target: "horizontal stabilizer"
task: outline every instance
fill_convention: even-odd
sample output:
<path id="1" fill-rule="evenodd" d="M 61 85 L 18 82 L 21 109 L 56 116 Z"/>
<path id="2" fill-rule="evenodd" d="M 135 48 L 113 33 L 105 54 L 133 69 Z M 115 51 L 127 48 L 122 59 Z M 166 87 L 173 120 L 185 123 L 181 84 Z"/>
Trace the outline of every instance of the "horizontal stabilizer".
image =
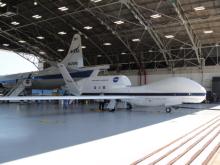
<path id="1" fill-rule="evenodd" d="M 60 63 L 57 64 L 60 71 L 64 79 L 65 83 L 67 87 L 68 92 L 74 95 L 79 96 L 81 94 L 80 89 L 80 87 L 78 85 L 73 79 L 66 68 L 64 64 Z"/>

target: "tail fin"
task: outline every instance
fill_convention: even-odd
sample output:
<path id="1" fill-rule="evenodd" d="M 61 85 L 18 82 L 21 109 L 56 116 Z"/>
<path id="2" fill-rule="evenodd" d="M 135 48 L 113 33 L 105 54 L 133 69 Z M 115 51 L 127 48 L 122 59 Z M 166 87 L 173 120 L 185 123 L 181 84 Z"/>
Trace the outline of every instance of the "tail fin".
<path id="1" fill-rule="evenodd" d="M 66 68 L 70 69 L 74 69 L 79 68 L 84 66 L 83 59 L 83 57 L 81 45 L 81 36 L 79 34 L 75 34 L 73 37 L 69 50 L 67 55 L 61 63 L 63 63 L 64 64 Z"/>

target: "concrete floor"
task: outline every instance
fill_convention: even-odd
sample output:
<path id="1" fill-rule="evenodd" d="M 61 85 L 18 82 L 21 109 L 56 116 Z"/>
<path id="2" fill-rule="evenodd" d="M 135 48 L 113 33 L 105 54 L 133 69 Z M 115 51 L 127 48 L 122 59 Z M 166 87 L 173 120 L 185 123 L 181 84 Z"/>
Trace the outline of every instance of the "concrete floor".
<path id="1" fill-rule="evenodd" d="M 71 105 L 66 108 L 61 107 L 57 104 L 47 103 L 40 104 L 34 103 L 24 104 L 15 103 L 11 104 L 0 104 L 0 163 L 22 158 L 50 151 L 75 145 L 103 138 L 152 125 L 173 119 L 202 110 L 205 106 L 206 107 L 211 105 L 203 105 L 197 109 L 185 109 L 177 110 L 170 114 L 167 114 L 162 111 L 147 110 L 149 111 L 137 111 L 139 110 L 144 110 L 136 108 L 135 111 L 120 110 L 113 113 L 107 112 L 100 112 L 94 111 L 98 105 L 86 105 L 82 106 L 78 105 Z"/>

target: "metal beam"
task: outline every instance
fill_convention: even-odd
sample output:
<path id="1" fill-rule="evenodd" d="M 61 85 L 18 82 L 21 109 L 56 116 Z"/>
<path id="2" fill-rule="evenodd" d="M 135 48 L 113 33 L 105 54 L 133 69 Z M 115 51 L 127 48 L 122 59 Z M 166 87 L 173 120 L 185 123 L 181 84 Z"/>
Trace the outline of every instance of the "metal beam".
<path id="1" fill-rule="evenodd" d="M 192 44 L 192 48 L 195 52 L 197 59 L 198 63 L 201 64 L 201 55 L 199 50 L 201 46 L 201 44 L 198 38 L 195 33 L 194 33 L 190 23 L 188 19 L 184 13 L 183 8 L 182 8 L 180 3 L 179 0 L 170 0 L 170 2 L 171 2 L 181 21 L 184 26 L 187 33 L 189 37 Z"/>
<path id="2" fill-rule="evenodd" d="M 165 46 L 163 42 L 158 35 L 149 21 L 144 18 L 144 17 L 136 6 L 136 3 L 132 0 L 120 0 L 121 2 L 122 3 L 130 10 L 133 15 L 140 23 L 140 24 L 144 26 L 145 30 L 147 30 L 150 35 L 160 50 L 160 51 L 163 55 L 165 61 L 167 65 L 171 66 L 172 67 L 168 60 L 167 54 L 171 60 L 172 59 L 171 55 L 169 55 L 165 48 Z"/>
<path id="3" fill-rule="evenodd" d="M 32 53 L 36 56 L 40 56 L 42 58 L 49 60 L 51 60 L 50 57 L 45 54 L 46 55 L 42 55 L 38 54 L 39 52 L 40 51 L 36 50 L 36 48 L 31 46 L 31 45 L 27 43 L 21 44 L 17 41 L 19 41 L 19 37 L 18 39 L 17 37 L 6 32 L 2 32 L 1 34 L 0 32 L 0 36 L 1 36 L 6 39 L 15 44 L 23 48 L 24 49 L 25 49 Z"/>
<path id="4" fill-rule="evenodd" d="M 32 40 L 37 43 L 41 45 L 41 46 L 46 48 L 58 57 L 59 57 L 59 56 L 56 51 L 55 51 L 45 44 L 34 38 L 30 36 L 24 32 L 14 27 L 13 27 L 5 22 L 1 21 L 0 20 L 1 23 L 6 25 L 10 27 L 11 28 L 12 28 L 17 32 L 18 32 L 23 35 L 30 39 L 31 40 Z M 17 42 L 18 41 L 21 39 L 16 36 L 12 34 L 9 35 L 16 37 L 14 38 L 17 38 Z M 0 31 L 1 32 L 6 34 L 8 35 L 10 34 L 5 31 Z M 23 44 L 18 44 L 20 46 Z M 27 44 L 28 47 L 30 44 Z M 38 53 L 39 55 L 39 52 Z"/>
<path id="5" fill-rule="evenodd" d="M 99 8 L 95 8 L 98 9 L 99 9 L 99 13 L 103 13 L 104 14 L 95 14 L 97 13 L 93 11 L 93 10 L 89 8 L 85 8 L 85 7 L 83 3 L 79 0 L 76 0 L 80 5 L 86 9 L 87 13 L 88 12 L 98 20 L 99 20 L 101 24 L 105 26 L 109 31 L 111 31 L 112 34 L 119 39 L 124 46 L 125 46 L 132 56 L 137 64 L 138 64 L 139 67 L 141 67 L 140 61 L 138 59 L 136 54 L 131 48 L 129 44 L 121 37 L 119 33 L 110 26 L 108 24 L 106 20 L 108 20 L 108 17 L 105 16 L 104 11 Z M 105 17 L 105 19 L 101 18 L 104 17 Z"/>
<path id="6" fill-rule="evenodd" d="M 78 31 L 80 34 L 85 36 L 94 46 L 102 52 L 111 64 L 113 64 L 112 58 L 111 60 L 109 56 L 108 58 L 108 56 L 101 47 L 98 46 L 93 39 L 92 39 L 85 34 L 83 33 L 79 30 L 72 26 L 72 24 L 70 24 L 64 19 L 62 18 L 64 17 L 59 16 L 54 12 L 41 3 L 39 3 L 41 6 L 42 7 L 55 16 L 61 21 L 67 25 L 72 28 L 74 28 L 74 30 Z M 84 57 L 88 64 L 90 65 L 90 63 L 86 57 Z M 76 21 L 77 20 L 70 15 L 69 16 Z"/>

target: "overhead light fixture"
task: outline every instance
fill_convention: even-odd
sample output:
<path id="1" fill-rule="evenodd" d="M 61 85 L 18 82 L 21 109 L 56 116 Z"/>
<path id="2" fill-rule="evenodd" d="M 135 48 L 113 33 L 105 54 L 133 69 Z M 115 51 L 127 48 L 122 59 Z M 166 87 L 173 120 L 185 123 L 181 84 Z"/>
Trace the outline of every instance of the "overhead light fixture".
<path id="1" fill-rule="evenodd" d="M 26 41 L 22 40 L 17 41 L 21 43 L 26 43 Z"/>
<path id="2" fill-rule="evenodd" d="M 141 40 L 138 38 L 136 38 L 131 40 L 134 42 L 139 42 Z"/>
<path id="3" fill-rule="evenodd" d="M 152 18 L 156 18 L 154 19 L 159 18 L 162 16 L 159 14 L 155 14 L 150 16 Z"/>
<path id="4" fill-rule="evenodd" d="M 120 20 L 116 21 L 114 23 L 119 25 L 124 23 L 124 21 Z"/>
<path id="5" fill-rule="evenodd" d="M 218 47 L 219 45 L 219 43 L 216 43 L 215 46 Z"/>
<path id="6" fill-rule="evenodd" d="M 38 39 L 42 40 L 46 38 L 42 36 L 37 36 L 37 40 Z"/>
<path id="7" fill-rule="evenodd" d="M 174 38 L 174 36 L 172 35 L 165 35 L 165 37 L 169 39 Z"/>
<path id="8" fill-rule="evenodd" d="M 57 51 L 59 52 L 63 52 L 65 50 L 63 49 L 58 49 Z"/>
<path id="9" fill-rule="evenodd" d="M 4 7 L 8 4 L 2 2 L 0 2 L 0 7 Z"/>
<path id="10" fill-rule="evenodd" d="M 101 57 L 103 56 L 99 54 L 98 56 L 97 54 L 97 57 Z"/>
<path id="11" fill-rule="evenodd" d="M 43 55 L 47 54 L 45 52 L 41 51 L 40 50 L 39 54 Z"/>
<path id="12" fill-rule="evenodd" d="M 214 33 L 213 32 L 213 30 L 204 30 L 203 32 L 206 34 Z"/>
<path id="13" fill-rule="evenodd" d="M 38 5 L 37 1 L 34 1 L 34 4 L 35 6 Z"/>
<path id="14" fill-rule="evenodd" d="M 95 3 L 102 1 L 103 0 L 90 0 Z"/>
<path id="15" fill-rule="evenodd" d="M 8 47 L 10 45 L 6 43 L 5 43 L 1 45 L 4 45 L 2 46 Z"/>
<path id="16" fill-rule="evenodd" d="M 18 22 L 14 21 L 10 23 L 13 25 L 16 25 L 14 26 L 21 24 Z"/>
<path id="17" fill-rule="evenodd" d="M 85 46 L 81 46 L 82 49 L 85 49 L 87 47 Z"/>
<path id="18" fill-rule="evenodd" d="M 39 19 L 43 17 L 39 15 L 38 15 L 33 15 L 32 17 L 36 19 Z"/>
<path id="19" fill-rule="evenodd" d="M 103 43 L 103 45 L 108 46 L 113 45 L 110 43 Z"/>
<path id="20" fill-rule="evenodd" d="M 65 6 L 62 7 L 57 8 L 62 11 L 66 11 L 70 9 Z"/>
<path id="21" fill-rule="evenodd" d="M 59 35 L 66 35 L 67 33 L 63 31 L 58 32 Z"/>
<path id="22" fill-rule="evenodd" d="M 153 50 L 149 49 L 151 50 L 148 50 L 149 53 L 153 52 Z"/>
<path id="23" fill-rule="evenodd" d="M 122 52 L 120 53 L 123 55 L 127 54 L 128 53 Z"/>
<path id="24" fill-rule="evenodd" d="M 198 6 L 200 7 L 195 7 L 194 10 L 196 11 L 200 11 L 205 10 L 205 7 L 203 6 Z"/>
<path id="25" fill-rule="evenodd" d="M 84 29 L 89 30 L 93 28 L 94 27 L 89 26 L 85 26 Z"/>

